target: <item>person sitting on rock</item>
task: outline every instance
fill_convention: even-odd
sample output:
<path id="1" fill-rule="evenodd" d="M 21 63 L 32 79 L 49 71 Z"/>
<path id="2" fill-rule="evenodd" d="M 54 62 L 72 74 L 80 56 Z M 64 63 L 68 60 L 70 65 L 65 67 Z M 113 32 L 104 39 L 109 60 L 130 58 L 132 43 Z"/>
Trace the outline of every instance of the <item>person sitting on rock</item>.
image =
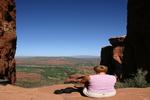
<path id="1" fill-rule="evenodd" d="M 106 74 L 106 73 L 108 69 L 107 67 L 102 65 L 99 65 L 94 67 L 94 71 L 97 73 L 93 75 L 89 75 L 83 76 L 82 80 L 80 82 L 84 84 L 85 84 L 85 86 L 83 90 L 83 92 L 86 96 L 91 97 L 97 97 L 95 98 L 104 97 L 110 97 L 116 95 L 116 91 L 114 86 L 115 86 L 116 81 L 116 77 L 114 75 L 110 75 Z"/>

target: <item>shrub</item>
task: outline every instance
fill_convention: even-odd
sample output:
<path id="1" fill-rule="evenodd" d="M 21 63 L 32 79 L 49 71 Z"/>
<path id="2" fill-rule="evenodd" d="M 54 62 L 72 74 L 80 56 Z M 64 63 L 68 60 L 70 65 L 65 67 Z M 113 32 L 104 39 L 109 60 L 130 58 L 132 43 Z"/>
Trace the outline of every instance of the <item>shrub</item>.
<path id="1" fill-rule="evenodd" d="M 143 88 L 148 86 L 148 84 L 146 80 L 146 76 L 148 72 L 146 71 L 141 70 L 143 69 L 138 69 L 136 74 L 134 76 L 136 77 L 133 78 L 124 80 L 124 82 L 117 82 L 116 85 L 117 88 L 121 88 L 134 87 Z"/>

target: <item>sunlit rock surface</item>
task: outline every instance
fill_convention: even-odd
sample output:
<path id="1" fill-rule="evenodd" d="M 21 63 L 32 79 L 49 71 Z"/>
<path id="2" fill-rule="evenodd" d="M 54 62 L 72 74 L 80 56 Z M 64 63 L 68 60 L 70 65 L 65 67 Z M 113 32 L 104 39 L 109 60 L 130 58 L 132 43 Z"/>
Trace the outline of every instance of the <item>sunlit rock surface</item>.
<path id="1" fill-rule="evenodd" d="M 16 8 L 14 0 L 0 0 L 0 79 L 8 79 L 9 81 L 9 83 L 15 83 L 16 77 L 15 60 L 14 55 L 15 57 L 16 47 Z"/>

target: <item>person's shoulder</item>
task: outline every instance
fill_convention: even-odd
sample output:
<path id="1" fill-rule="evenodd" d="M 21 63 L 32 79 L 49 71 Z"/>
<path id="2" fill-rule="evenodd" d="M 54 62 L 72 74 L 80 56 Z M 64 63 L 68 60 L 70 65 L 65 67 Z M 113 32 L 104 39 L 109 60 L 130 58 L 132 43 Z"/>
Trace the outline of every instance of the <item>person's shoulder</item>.
<path id="1" fill-rule="evenodd" d="M 115 75 L 108 75 L 110 79 L 114 80 L 116 82 L 117 79 Z"/>
<path id="2" fill-rule="evenodd" d="M 88 76 L 90 78 L 95 77 L 99 77 L 99 75 L 97 74 L 92 74 Z"/>
<path id="3" fill-rule="evenodd" d="M 109 77 L 116 78 L 116 76 L 114 75 L 105 74 Z"/>
<path id="4" fill-rule="evenodd" d="M 91 76 L 95 76 L 99 74 L 90 74 L 92 75 L 88 75 Z"/>

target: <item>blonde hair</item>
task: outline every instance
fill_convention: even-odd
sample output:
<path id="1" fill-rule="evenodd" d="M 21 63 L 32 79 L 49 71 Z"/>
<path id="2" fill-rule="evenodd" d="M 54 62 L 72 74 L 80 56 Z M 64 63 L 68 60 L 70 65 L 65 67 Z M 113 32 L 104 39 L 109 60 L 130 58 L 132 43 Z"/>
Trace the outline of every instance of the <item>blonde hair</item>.
<path id="1" fill-rule="evenodd" d="M 108 69 L 108 67 L 103 65 L 98 65 L 94 67 L 94 71 L 97 73 L 103 72 L 107 73 Z"/>

